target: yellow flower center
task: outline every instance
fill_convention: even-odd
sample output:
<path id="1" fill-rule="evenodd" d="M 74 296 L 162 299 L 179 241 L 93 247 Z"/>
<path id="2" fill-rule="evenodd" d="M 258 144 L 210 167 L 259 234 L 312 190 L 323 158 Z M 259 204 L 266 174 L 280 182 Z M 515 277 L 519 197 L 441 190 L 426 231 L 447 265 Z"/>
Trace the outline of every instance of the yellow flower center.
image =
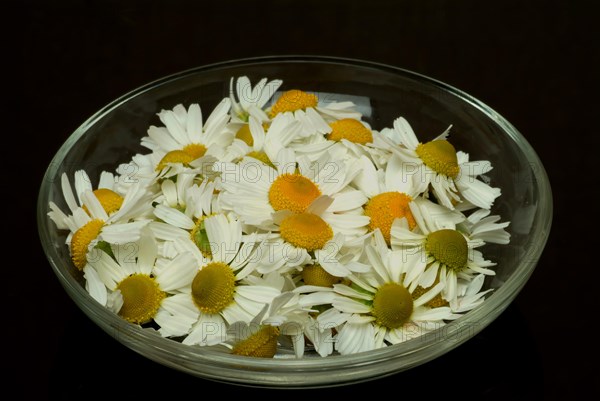
<path id="1" fill-rule="evenodd" d="M 155 279 L 147 275 L 137 273 L 129 276 L 121 281 L 116 288 L 121 292 L 123 299 L 123 304 L 118 314 L 128 321 L 137 324 L 142 324 L 151 320 L 156 314 L 162 301 L 166 296 L 165 292 L 161 291 Z"/>
<path id="2" fill-rule="evenodd" d="M 115 192 L 109 189 L 103 188 L 92 191 L 100 203 L 107 214 L 109 215 L 119 210 L 122 205 L 124 198 Z M 85 205 L 83 208 L 89 215 L 89 211 Z"/>
<path id="3" fill-rule="evenodd" d="M 205 216 L 197 220 L 195 227 L 191 230 L 190 237 L 204 256 L 208 258 L 212 257 L 212 254 L 210 244 L 204 223 Z"/>
<path id="4" fill-rule="evenodd" d="M 235 136 L 235 138 L 239 139 L 246 143 L 247 145 L 252 147 L 254 143 L 252 135 L 249 126 L 249 124 L 244 124 L 237 132 Z"/>
<path id="5" fill-rule="evenodd" d="M 277 177 L 269 189 L 269 201 L 275 211 L 284 210 L 290 210 L 297 213 L 304 212 L 309 205 L 318 197 L 321 195 L 321 192 L 316 184 L 309 179 L 299 174 L 286 173 Z"/>
<path id="6" fill-rule="evenodd" d="M 270 113 L 271 118 L 280 113 L 290 111 L 303 110 L 310 107 L 316 107 L 318 103 L 318 96 L 299 90 L 290 90 L 283 93 L 272 107 Z"/>
<path id="7" fill-rule="evenodd" d="M 247 156 L 248 156 L 256 159 L 273 168 L 275 168 L 274 164 L 271 161 L 266 153 L 261 151 L 252 151 L 247 154 Z"/>
<path id="8" fill-rule="evenodd" d="M 303 280 L 306 285 L 309 285 L 325 287 L 333 287 L 333 285 L 341 282 L 341 278 L 333 275 L 324 270 L 322 266 L 318 264 L 314 264 L 303 268 L 302 275 Z"/>
<path id="9" fill-rule="evenodd" d="M 183 149 L 183 153 L 184 152 L 193 157 L 192 161 L 193 160 L 197 159 L 205 155 L 207 149 L 204 145 L 196 143 L 186 145 Z"/>
<path id="10" fill-rule="evenodd" d="M 277 350 L 277 341 L 280 331 L 278 327 L 268 325 L 264 325 L 255 333 L 254 333 L 247 338 L 235 344 L 232 350 L 232 354 L 246 356 L 266 358 L 272 358 L 275 354 Z"/>
<path id="11" fill-rule="evenodd" d="M 204 145 L 195 143 L 186 145 L 182 150 L 174 150 L 167 153 L 165 155 L 160 161 L 157 166 L 155 171 L 160 171 L 164 168 L 167 167 L 168 163 L 180 163 L 186 165 L 195 160 L 201 157 L 206 153 L 207 149 Z"/>
<path id="12" fill-rule="evenodd" d="M 341 139 L 345 139 L 351 142 L 362 144 L 372 143 L 373 139 L 372 132 L 360 122 L 355 119 L 346 118 L 330 123 L 332 130 L 327 136 L 327 139 L 334 141 L 340 141 Z"/>
<path id="13" fill-rule="evenodd" d="M 289 243 L 297 247 L 306 249 L 308 251 L 312 251 L 323 248 L 327 242 L 333 238 L 333 230 L 322 218 L 316 215 L 308 213 L 291 214 L 283 220 L 280 225 L 280 230 L 282 238 Z"/>
<path id="14" fill-rule="evenodd" d="M 369 229 L 373 231 L 379 227 L 387 243 L 390 244 L 390 233 L 392 224 L 395 219 L 405 217 L 411 230 L 417 225 L 409 207 L 409 203 L 413 200 L 410 196 L 399 192 L 385 192 L 375 196 L 366 204 L 364 214 L 370 217 Z"/>
<path id="15" fill-rule="evenodd" d="M 221 262 L 211 262 L 202 268 L 196 275 L 192 283 L 192 298 L 198 309 L 207 314 L 214 314 L 220 312 L 233 302 L 234 298 L 235 281 L 235 277 L 232 270 L 228 265 Z"/>
<path id="16" fill-rule="evenodd" d="M 75 265 L 79 270 L 83 270 L 87 262 L 88 247 L 93 240 L 97 238 L 105 222 L 99 219 L 94 219 L 84 225 L 73 234 L 71 242 L 71 253 L 72 259 Z"/>
<path id="17" fill-rule="evenodd" d="M 387 328 L 392 329 L 399 328 L 409 320 L 413 310 L 413 300 L 411 295 L 405 287 L 397 283 L 392 282 L 382 285 L 377 291 L 373 300 L 373 309 L 372 314 L 376 319 L 376 323 Z"/>
<path id="18" fill-rule="evenodd" d="M 439 262 L 456 271 L 461 271 L 466 267 L 468 259 L 468 245 L 464 236 L 458 231 L 450 229 L 443 229 L 431 233 L 427 235 L 425 245 L 425 250 Z"/>
<path id="19" fill-rule="evenodd" d="M 180 163 L 186 165 L 196 159 L 188 153 L 181 150 L 175 150 L 169 152 L 161 159 L 156 168 L 156 171 L 162 171 L 166 167 L 167 167 L 169 163 Z"/>
<path id="20" fill-rule="evenodd" d="M 436 172 L 451 178 L 456 178 L 458 175 L 460 170 L 454 146 L 446 140 L 434 140 L 427 143 L 418 145 L 415 151 L 424 164 Z"/>

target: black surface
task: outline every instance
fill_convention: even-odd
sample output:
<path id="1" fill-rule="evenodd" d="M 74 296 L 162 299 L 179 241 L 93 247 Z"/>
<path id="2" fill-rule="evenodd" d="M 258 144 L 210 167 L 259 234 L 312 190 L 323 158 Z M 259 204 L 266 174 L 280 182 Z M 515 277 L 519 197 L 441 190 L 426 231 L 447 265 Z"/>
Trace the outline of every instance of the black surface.
<path id="1" fill-rule="evenodd" d="M 399 398 L 433 396 L 457 392 L 468 398 L 499 399 L 549 399 L 580 398 L 597 388 L 597 363 L 592 359 L 588 368 L 575 358 L 591 358 L 598 350 L 597 334 L 590 324 L 596 320 L 598 275 L 594 256 L 597 239 L 583 230 L 595 224 L 597 183 L 598 120 L 592 114 L 592 105 L 598 106 L 597 91 L 599 63 L 598 23 L 592 2 L 514 1 L 491 2 L 469 1 L 388 2 L 316 1 L 207 2 L 193 1 L 72 1 L 26 1 L 4 8 L 4 27 L 15 26 L 5 36 L 4 66 L 15 69 L 5 76 L 4 153 L 10 155 L 3 176 L 4 215 L 9 216 L 4 249 L 9 258 L 4 263 L 2 335 L 8 376 L 2 380 L 24 397 L 67 399 L 92 395 L 155 395 L 163 391 L 177 398 L 215 388 L 232 395 L 287 395 L 203 381 L 163 367 L 126 349 L 99 329 L 79 311 L 60 286 L 42 252 L 35 224 L 35 201 L 45 167 L 67 136 L 91 114 L 117 97 L 145 83 L 188 68 L 224 60 L 278 54 L 310 54 L 349 57 L 386 63 L 422 73 L 464 90 L 496 109 L 521 131 L 537 151 L 547 169 L 554 192 L 555 210 L 552 234 L 536 271 L 520 295 L 501 317 L 479 335 L 443 357 L 408 372 L 356 386 L 307 392 L 308 396 L 354 395 L 360 387 L 377 395 L 388 389 Z M 15 137 L 20 144 L 8 144 L 7 139 Z"/>

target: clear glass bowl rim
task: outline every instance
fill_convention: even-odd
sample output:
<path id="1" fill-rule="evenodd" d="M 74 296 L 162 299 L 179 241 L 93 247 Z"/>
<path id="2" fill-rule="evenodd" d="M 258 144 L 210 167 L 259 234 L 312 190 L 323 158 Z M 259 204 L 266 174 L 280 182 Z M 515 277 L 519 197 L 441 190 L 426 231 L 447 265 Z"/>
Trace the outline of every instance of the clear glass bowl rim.
<path id="1" fill-rule="evenodd" d="M 118 98 L 98 111 L 73 132 L 56 153 L 44 175 L 39 194 L 37 208 L 38 232 L 46 255 L 61 284 L 80 308 L 106 324 L 102 327 L 106 332 L 110 326 L 127 340 L 127 344 L 137 352 L 146 348 L 151 349 L 151 359 L 192 374 L 210 379 L 236 382 L 240 384 L 299 387 L 306 385 L 327 385 L 358 381 L 393 373 L 428 361 L 454 348 L 491 323 L 510 303 L 520 291 L 533 271 L 547 241 L 552 221 L 552 197 L 549 180 L 541 162 L 535 151 L 519 131 L 497 112 L 476 98 L 454 87 L 424 75 L 389 65 L 363 60 L 336 57 L 287 55 L 239 59 L 211 64 L 187 70 L 167 76 L 142 86 Z M 59 166 L 75 143 L 100 119 L 129 100 L 150 90 L 186 76 L 233 66 L 269 64 L 275 63 L 321 63 L 375 69 L 406 76 L 449 93 L 478 109 L 498 124 L 517 145 L 531 165 L 540 166 L 533 171 L 539 198 L 537 216 L 544 218 L 534 232 L 529 243 L 538 245 L 519 264 L 506 282 L 478 307 L 424 339 L 416 339 L 392 346 L 354 355 L 337 355 L 324 358 L 286 359 L 267 359 L 240 357 L 216 351 L 203 347 L 190 347 L 171 340 L 161 338 L 158 334 L 128 323 L 94 301 L 76 279 L 68 273 L 67 261 L 61 259 L 51 244 L 49 233 L 52 223 L 47 216 L 50 184 L 57 178 L 53 166 Z M 211 373 L 211 367 L 231 372 L 239 369 L 241 364 L 248 375 L 224 377 L 219 373 Z M 323 377 L 337 369 L 338 373 L 351 369 L 356 370 L 337 380 Z M 266 372 L 277 372 L 282 377 L 271 379 L 257 376 Z M 370 372 L 366 374 L 365 368 L 381 365 L 378 373 Z M 464 333 L 464 328 L 476 323 L 475 332 Z M 441 337 L 456 339 L 453 341 L 439 342 Z M 182 363 L 175 363 L 174 358 Z M 203 366 L 207 369 L 196 369 Z"/>

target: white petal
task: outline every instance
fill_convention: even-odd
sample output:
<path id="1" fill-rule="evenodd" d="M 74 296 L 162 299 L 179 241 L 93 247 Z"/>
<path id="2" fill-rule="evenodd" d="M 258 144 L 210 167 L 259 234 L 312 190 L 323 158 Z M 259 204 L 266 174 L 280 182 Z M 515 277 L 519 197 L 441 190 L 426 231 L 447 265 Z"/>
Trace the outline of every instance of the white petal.
<path id="1" fill-rule="evenodd" d="M 260 96 L 258 98 L 255 103 L 258 108 L 263 108 L 265 105 L 273 96 L 282 84 L 284 81 L 277 79 L 274 80 L 270 81 L 264 86 L 260 92 Z"/>
<path id="2" fill-rule="evenodd" d="M 90 178 L 84 170 L 79 170 L 74 173 L 75 183 L 75 192 L 79 199 L 80 204 L 83 204 L 82 194 L 87 191 L 93 191 L 93 189 Z"/>
<path id="3" fill-rule="evenodd" d="M 383 282 L 390 282 L 391 278 L 388 273 L 387 269 L 382 260 L 381 256 L 376 248 L 368 244 L 365 249 L 368 259 L 374 270 L 379 276 Z"/>
<path id="4" fill-rule="evenodd" d="M 100 177 L 98 187 L 99 188 L 114 190 L 115 178 L 113 174 L 105 171 L 102 171 Z"/>
<path id="5" fill-rule="evenodd" d="M 362 191 L 350 190 L 345 192 L 334 195 L 333 204 L 329 207 L 329 211 L 338 212 L 349 211 L 360 207 L 366 203 L 368 199 Z"/>
<path id="6" fill-rule="evenodd" d="M 416 309 L 414 313 L 413 312 L 413 317 L 415 320 L 422 321 L 426 320 L 433 321 L 446 319 L 451 313 L 451 309 L 448 307 L 438 307 L 440 308 L 426 309 L 424 308 Z"/>
<path id="7" fill-rule="evenodd" d="M 171 261 L 165 268 L 161 270 L 160 275 L 157 275 L 156 280 L 163 291 L 170 292 L 177 290 L 185 286 L 190 286 L 198 270 L 198 265 L 196 260 L 190 253 L 186 253 L 180 255 Z"/>
<path id="8" fill-rule="evenodd" d="M 335 294 L 332 292 L 322 291 L 324 292 L 316 292 L 309 294 L 304 295 L 300 297 L 299 302 L 300 305 L 306 307 L 312 307 L 316 305 L 322 305 L 331 304 L 335 298 Z"/>
<path id="9" fill-rule="evenodd" d="M 190 233 L 180 228 L 165 223 L 152 221 L 148 225 L 148 227 L 156 237 L 157 239 L 164 240 L 173 241 L 177 238 L 185 237 L 189 237 Z"/>
<path id="10" fill-rule="evenodd" d="M 314 200 L 308 207 L 306 210 L 307 213 L 311 213 L 313 214 L 320 215 L 331 206 L 334 201 L 332 197 L 325 195 L 321 195 Z"/>
<path id="11" fill-rule="evenodd" d="M 390 159 L 386 168 L 385 179 L 386 190 L 400 192 L 408 195 L 412 197 L 416 196 L 418 194 L 413 184 L 415 180 L 415 175 L 421 170 L 414 163 L 401 160 L 399 156 L 395 154 L 393 154 Z"/>
<path id="12" fill-rule="evenodd" d="M 93 218 L 98 219 L 105 221 L 108 220 L 108 216 L 106 212 L 101 204 L 97 198 L 91 190 L 86 190 L 80 195 L 83 203 L 88 209 Z"/>
<path id="13" fill-rule="evenodd" d="M 65 172 L 61 176 L 61 184 L 63 195 L 68 206 L 73 214 L 79 207 L 77 202 L 73 194 L 72 189 L 67 176 Z"/>
<path id="14" fill-rule="evenodd" d="M 235 303 L 224 309 L 221 313 L 223 317 L 228 324 L 232 324 L 236 322 L 249 322 L 253 319 L 253 315 L 250 314 Z"/>
<path id="15" fill-rule="evenodd" d="M 360 302 L 347 298 L 343 296 L 337 296 L 332 303 L 334 307 L 343 312 L 352 313 L 370 313 L 372 308 Z"/>
<path id="16" fill-rule="evenodd" d="M 401 143 L 405 145 L 407 148 L 415 150 L 419 143 L 419 142 L 412 128 L 406 119 L 402 117 L 398 117 L 393 123 L 394 128 L 400 135 Z"/>
<path id="17" fill-rule="evenodd" d="M 148 221 L 136 221 L 131 223 L 106 225 L 102 228 L 101 235 L 102 239 L 112 244 L 124 244 L 137 241 L 140 237 L 140 233 L 143 227 L 148 224 Z"/>
<path id="18" fill-rule="evenodd" d="M 470 176 L 459 176 L 456 180 L 456 185 L 461 194 L 466 200 L 479 207 L 486 209 L 490 209 L 495 199 L 501 195 L 501 190 L 498 188 L 493 188 L 481 181 Z"/>
<path id="19" fill-rule="evenodd" d="M 318 330 L 322 332 L 325 330 L 338 327 L 346 322 L 351 316 L 350 314 L 344 313 L 332 308 L 318 315 L 317 320 L 318 326 Z"/>
<path id="20" fill-rule="evenodd" d="M 176 185 L 171 179 L 167 179 L 163 181 L 161 186 L 161 190 L 165 197 L 166 201 L 169 206 L 176 206 L 178 203 L 178 199 L 177 194 Z"/>
<path id="21" fill-rule="evenodd" d="M 333 288 L 336 293 L 353 298 L 361 299 L 366 300 L 372 300 L 374 295 L 360 292 L 346 285 L 342 284 L 334 284 Z"/>
<path id="22" fill-rule="evenodd" d="M 415 308 L 423 305 L 430 301 L 437 295 L 441 292 L 444 287 L 444 284 L 440 282 L 436 285 L 423 294 L 413 302 Z"/>
<path id="23" fill-rule="evenodd" d="M 88 264 L 83 269 L 84 273 L 84 277 L 86 281 L 86 289 L 91 296 L 99 303 L 104 307 L 107 303 L 107 290 L 104 284 L 100 279 L 98 274 L 94 268 Z"/>
<path id="24" fill-rule="evenodd" d="M 238 99 L 241 105 L 244 110 L 248 108 L 252 103 L 252 88 L 250 80 L 246 76 L 242 76 L 237 79 L 236 84 L 236 91 Z"/>
<path id="25" fill-rule="evenodd" d="M 183 340 L 183 344 L 189 345 L 193 345 L 197 344 L 202 346 L 215 345 L 226 340 L 227 337 L 226 332 L 227 332 L 226 325 L 222 318 L 218 314 L 212 315 L 204 314 L 200 314 L 199 319 L 188 336 Z"/>
<path id="26" fill-rule="evenodd" d="M 242 226 L 240 220 L 234 220 L 228 221 L 224 215 L 221 214 L 208 217 L 204 221 L 205 227 L 210 244 L 213 260 L 226 263 L 230 263 L 238 253 L 242 239 Z"/>
<path id="27" fill-rule="evenodd" d="M 192 219 L 180 211 L 164 205 L 157 205 L 154 211 L 155 216 L 167 223 L 177 227 L 189 230 L 193 229 L 195 225 Z"/>
<path id="28" fill-rule="evenodd" d="M 281 292 L 272 287 L 264 286 L 246 286 L 242 285 L 236 287 L 236 293 L 244 297 L 256 302 L 263 303 L 270 303 L 277 296 L 281 294 Z"/>
<path id="29" fill-rule="evenodd" d="M 189 105 L 187 116 L 186 127 L 187 134 L 190 142 L 195 143 L 201 143 L 202 133 L 202 129 L 203 121 L 202 112 L 200 106 L 196 103 Z"/>

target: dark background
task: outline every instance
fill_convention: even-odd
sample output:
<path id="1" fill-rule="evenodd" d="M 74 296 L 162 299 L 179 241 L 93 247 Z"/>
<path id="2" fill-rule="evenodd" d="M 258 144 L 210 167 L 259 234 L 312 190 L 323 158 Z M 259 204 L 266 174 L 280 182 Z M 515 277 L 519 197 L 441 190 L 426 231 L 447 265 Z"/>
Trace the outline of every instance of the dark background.
<path id="1" fill-rule="evenodd" d="M 258 56 L 296 54 L 339 56 L 380 62 L 412 70 L 451 84 L 484 101 L 513 123 L 533 145 L 547 169 L 554 192 L 555 211 L 552 234 L 536 270 L 514 303 L 491 325 L 470 341 L 436 360 L 409 371 L 365 384 L 306 392 L 306 396 L 322 395 L 336 399 L 364 390 L 373 395 L 387 394 L 395 398 L 433 396 L 455 393 L 462 397 L 486 399 L 551 399 L 580 398 L 597 388 L 598 332 L 590 326 L 598 317 L 597 234 L 588 235 L 583 228 L 591 225 L 597 203 L 598 120 L 591 112 L 598 107 L 599 34 L 594 2 L 524 1 L 327 1 L 141 1 L 24 1 L 3 7 L 3 26 L 16 26 L 4 35 L 4 66 L 15 70 L 6 74 L 4 152 L 9 158 L 3 179 L 4 214 L 10 218 L 6 227 L 4 275 L 2 334 L 8 376 L 2 379 L 25 397 L 66 399 L 98 395 L 109 397 L 124 395 L 186 397 L 204 397 L 206 389 L 216 389 L 227 395 L 285 397 L 292 393 L 272 392 L 208 382 L 163 367 L 132 352 L 104 333 L 79 311 L 60 286 L 42 252 L 35 225 L 35 203 L 44 170 L 63 141 L 91 114 L 117 97 L 145 83 L 179 71 L 219 61 Z"/>

